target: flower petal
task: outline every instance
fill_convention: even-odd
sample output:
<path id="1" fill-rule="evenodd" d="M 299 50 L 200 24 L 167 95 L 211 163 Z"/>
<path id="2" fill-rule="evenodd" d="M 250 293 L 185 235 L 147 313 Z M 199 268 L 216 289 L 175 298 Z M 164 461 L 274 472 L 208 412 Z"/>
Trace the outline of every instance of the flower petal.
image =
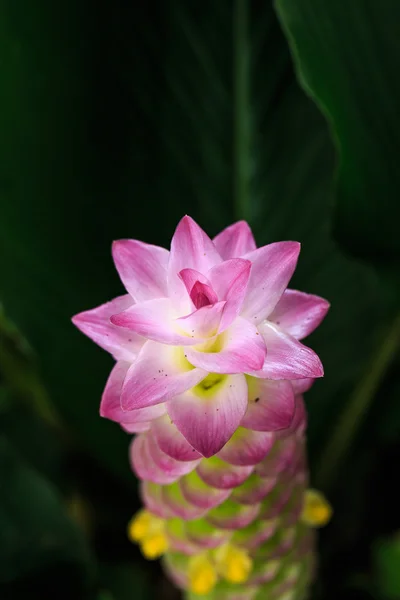
<path id="1" fill-rule="evenodd" d="M 123 361 L 119 361 L 114 366 L 109 376 L 105 387 L 103 393 L 100 406 L 100 415 L 105 418 L 118 422 L 121 422 L 125 415 L 121 408 L 121 404 L 120 400 L 121 396 L 122 388 L 126 375 L 130 366 L 130 363 Z"/>
<path id="2" fill-rule="evenodd" d="M 116 241 L 113 244 L 112 251 L 114 262 L 120 276 L 121 280 L 129 294 L 134 298 L 136 302 L 140 302 L 159 297 L 167 297 L 167 269 L 169 258 L 169 253 L 166 249 L 134 240 L 125 239 Z"/>
<path id="3" fill-rule="evenodd" d="M 166 415 L 156 420 L 152 423 L 152 432 L 161 450 L 168 455 L 177 460 L 184 461 L 191 461 L 202 456 L 191 446 L 173 423 L 168 415 Z M 144 411 L 149 409 L 140 409 Z"/>
<path id="4" fill-rule="evenodd" d="M 174 482 L 177 478 L 174 473 L 169 473 L 156 466 L 149 452 L 147 432 L 138 435 L 133 439 L 129 450 L 131 466 L 137 477 L 143 480 L 163 485 L 170 484 Z"/>
<path id="5" fill-rule="evenodd" d="M 173 516 L 172 514 L 165 505 L 161 496 L 162 489 L 160 485 L 152 483 L 148 481 L 140 481 L 140 496 L 144 505 L 147 509 L 158 517 L 167 519 Z"/>
<path id="6" fill-rule="evenodd" d="M 249 225 L 244 221 L 239 221 L 226 228 L 215 237 L 213 241 L 219 253 L 223 259 L 240 257 L 256 249 L 256 244 Z"/>
<path id="7" fill-rule="evenodd" d="M 205 484 L 195 471 L 193 471 L 180 480 L 179 484 L 183 495 L 187 501 L 201 508 L 210 509 L 220 504 L 226 500 L 231 493 L 231 489 L 225 489 L 225 490 L 214 488 Z"/>
<path id="8" fill-rule="evenodd" d="M 178 354 L 180 350 L 171 346 L 160 344 L 148 340 L 143 347 L 137 359 L 128 371 L 123 387 L 121 397 L 121 405 L 123 410 L 127 411 L 154 405 L 165 401 L 184 392 L 199 383 L 208 373 L 200 369 L 192 368 L 186 363 L 183 355 Z"/>
<path id="9" fill-rule="evenodd" d="M 269 317 L 269 321 L 277 324 L 284 331 L 297 339 L 301 339 L 307 336 L 316 329 L 324 318 L 330 306 L 329 302 L 322 298 L 314 295 L 308 294 L 294 290 L 287 289 L 284 293 L 273 311 Z"/>
<path id="10" fill-rule="evenodd" d="M 222 347 L 219 351 L 213 351 L 209 352 L 197 350 L 191 347 L 186 349 L 185 353 L 190 363 L 213 373 L 222 373 L 226 374 L 245 373 L 260 369 L 263 365 L 266 353 L 266 347 L 263 339 L 254 325 L 245 319 L 238 317 L 232 325 L 222 334 L 217 339 L 216 343 L 221 343 Z"/>
<path id="11" fill-rule="evenodd" d="M 293 387 L 289 381 L 276 381 L 248 378 L 249 392 L 249 400 L 246 413 L 241 423 L 242 426 L 256 431 L 277 431 L 290 427 L 294 417 L 296 405 Z"/>
<path id="12" fill-rule="evenodd" d="M 109 302 L 90 310 L 79 313 L 72 318 L 72 321 L 76 327 L 101 347 L 112 354 L 116 360 L 123 360 L 132 362 L 143 344 L 144 340 L 135 334 L 119 327 L 113 324 L 110 320 L 111 316 L 126 309 L 134 304 L 132 298 L 128 295 L 124 295 L 116 298 Z"/>
<path id="13" fill-rule="evenodd" d="M 243 467 L 231 465 L 225 462 L 216 456 L 210 457 L 212 458 L 202 460 L 196 470 L 201 479 L 207 484 L 218 489 L 232 489 L 242 484 L 252 472 L 254 468 L 253 466 L 243 466 Z"/>
<path id="14" fill-rule="evenodd" d="M 158 298 L 134 305 L 119 314 L 114 314 L 111 318 L 111 322 L 115 325 L 128 329 L 145 338 L 165 344 L 178 345 L 196 344 L 202 341 L 202 338 L 197 339 L 192 335 L 187 335 L 182 331 L 181 333 L 176 323 L 176 315 L 173 310 L 171 302 L 168 298 Z"/>
<path id="15" fill-rule="evenodd" d="M 217 332 L 223 315 L 226 302 L 222 301 L 214 304 L 204 306 L 196 310 L 192 313 L 184 317 L 178 318 L 176 322 L 180 329 L 184 331 L 193 344 L 193 339 L 198 341 L 201 338 L 208 338 L 214 336 Z"/>
<path id="16" fill-rule="evenodd" d="M 179 553 L 187 556 L 191 556 L 200 552 L 201 552 L 202 548 L 198 546 L 190 539 L 186 533 L 185 522 L 181 519 L 170 519 L 165 525 L 164 531 L 168 541 L 168 547 L 169 553 Z"/>
<path id="17" fill-rule="evenodd" d="M 255 471 L 262 477 L 271 477 L 283 472 L 283 471 L 296 461 L 298 445 L 294 436 L 277 441 L 274 446 L 273 451 L 269 453 L 263 460 L 256 465 Z"/>
<path id="18" fill-rule="evenodd" d="M 218 457 L 227 462 L 236 466 L 248 466 L 255 465 L 265 458 L 273 446 L 275 439 L 273 433 L 254 431 L 240 427 L 229 441 L 218 454 Z"/>
<path id="19" fill-rule="evenodd" d="M 226 443 L 238 427 L 247 407 L 247 385 L 244 375 L 234 375 L 218 381 L 209 389 L 197 388 L 174 398 L 167 403 L 167 409 L 169 415 L 178 429 L 188 441 L 190 445 L 207 458 L 217 453 Z"/>
<path id="20" fill-rule="evenodd" d="M 149 457 L 160 470 L 174 477 L 175 482 L 180 477 L 189 473 L 198 465 L 200 459 L 189 461 L 179 461 L 174 459 L 163 452 L 159 447 L 151 431 L 147 434 L 147 448 Z"/>
<path id="21" fill-rule="evenodd" d="M 130 411 L 123 411 L 121 407 L 121 395 L 122 389 L 130 364 L 120 360 L 114 367 L 111 372 L 105 387 L 102 398 L 100 408 L 100 415 L 106 418 L 120 423 L 126 431 L 133 432 L 140 431 L 141 428 L 137 429 L 128 426 L 138 424 L 147 423 L 165 414 L 166 408 L 164 404 L 144 408 Z"/>
<path id="22" fill-rule="evenodd" d="M 253 374 L 257 377 L 273 379 L 289 379 L 314 378 L 323 377 L 323 368 L 320 360 L 314 351 L 280 330 L 277 326 L 270 323 L 264 323 L 258 328 L 265 342 L 267 349 L 267 355 L 263 366 L 261 370 Z"/>
<path id="23" fill-rule="evenodd" d="M 296 242 L 275 242 L 247 254 L 243 257 L 253 262 L 246 296 L 241 314 L 256 324 L 261 322 L 272 312 L 287 286 L 295 270 L 300 250 L 300 244 Z"/>
<path id="24" fill-rule="evenodd" d="M 255 473 L 252 473 L 248 479 L 240 486 L 235 489 L 232 494 L 232 499 L 241 504 L 253 504 L 261 501 L 273 490 L 276 484 L 276 477 L 264 478 L 261 477 Z"/>
<path id="25" fill-rule="evenodd" d="M 211 283 L 207 277 L 202 273 L 194 269 L 190 268 L 184 268 L 178 273 L 178 277 L 181 279 L 185 286 L 188 295 L 189 297 L 195 284 L 199 282 L 204 285 L 211 289 L 212 289 Z"/>
<path id="26" fill-rule="evenodd" d="M 224 531 L 216 529 L 203 518 L 196 520 L 189 521 L 184 525 L 189 539 L 203 548 L 210 549 L 220 546 L 227 541 L 228 541 L 231 536 L 231 531 Z"/>
<path id="27" fill-rule="evenodd" d="M 213 243 L 203 230 L 189 216 L 185 216 L 180 222 L 177 227 L 171 242 L 171 247 L 170 258 L 168 268 L 168 282 L 169 296 L 173 301 L 175 306 L 182 306 L 182 300 L 187 297 L 185 287 L 179 275 L 182 270 L 188 268 L 197 270 L 201 273 L 206 274 L 212 266 L 222 261 L 222 260 Z"/>
<path id="28" fill-rule="evenodd" d="M 221 505 L 209 511 L 205 517 L 207 521 L 216 527 L 223 529 L 240 529 L 248 526 L 258 515 L 260 508 L 260 504 L 248 505 L 242 505 L 228 499 Z"/>
<path id="29" fill-rule="evenodd" d="M 237 258 L 228 260 L 212 268 L 209 273 L 209 277 L 213 288 L 217 295 L 219 300 L 226 300 L 226 304 L 220 326 L 219 331 L 222 332 L 233 322 L 241 310 L 246 293 L 251 269 L 251 261 Z"/>
<path id="30" fill-rule="evenodd" d="M 134 423 L 121 423 L 121 428 L 126 432 L 132 434 L 141 433 L 145 432 L 149 430 L 151 425 L 149 421 L 140 421 L 142 422 Z M 141 409 L 144 410 L 148 410 L 146 409 Z"/>
<path id="31" fill-rule="evenodd" d="M 299 395 L 302 394 L 307 391 L 311 388 L 315 381 L 315 379 L 311 378 L 304 378 L 302 379 L 292 380 L 291 383 L 294 390 L 295 395 Z"/>
<path id="32" fill-rule="evenodd" d="M 190 503 L 184 498 L 178 483 L 174 483 L 173 485 L 164 486 L 161 493 L 163 500 L 167 507 L 173 514 L 176 517 L 186 520 L 197 519 L 203 516 L 208 510 L 204 508 L 201 508 Z"/>
<path id="33" fill-rule="evenodd" d="M 236 546 L 243 547 L 249 550 L 257 550 L 261 545 L 264 542 L 271 539 L 281 524 L 279 517 L 278 519 L 268 520 L 270 521 L 257 519 L 248 527 L 241 530 L 237 530 L 233 535 L 230 541 Z"/>

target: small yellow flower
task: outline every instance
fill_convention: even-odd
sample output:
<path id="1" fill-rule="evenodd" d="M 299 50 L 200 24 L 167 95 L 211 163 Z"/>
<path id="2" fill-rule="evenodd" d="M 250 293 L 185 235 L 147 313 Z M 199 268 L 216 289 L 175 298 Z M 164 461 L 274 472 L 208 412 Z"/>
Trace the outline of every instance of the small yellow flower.
<path id="1" fill-rule="evenodd" d="M 192 556 L 189 561 L 188 568 L 189 587 L 192 592 L 198 595 L 204 595 L 209 593 L 215 586 L 217 582 L 217 576 L 216 571 L 207 553 L 203 553 L 203 554 Z"/>
<path id="2" fill-rule="evenodd" d="M 229 582 L 238 584 L 246 582 L 252 569 L 253 564 L 251 559 L 246 550 L 230 544 L 226 544 L 217 550 L 216 550 L 214 555 L 218 571 L 223 578 Z"/>
<path id="3" fill-rule="evenodd" d="M 168 541 L 165 532 L 165 521 L 146 510 L 141 510 L 134 516 L 128 525 L 128 536 L 130 540 L 139 544 L 142 552 L 147 559 L 153 560 L 162 556 L 168 550 Z"/>
<path id="4" fill-rule="evenodd" d="M 333 509 L 323 494 L 313 489 L 309 489 L 305 492 L 303 510 L 301 517 L 303 523 L 311 527 L 322 527 L 328 523 L 332 515 Z"/>

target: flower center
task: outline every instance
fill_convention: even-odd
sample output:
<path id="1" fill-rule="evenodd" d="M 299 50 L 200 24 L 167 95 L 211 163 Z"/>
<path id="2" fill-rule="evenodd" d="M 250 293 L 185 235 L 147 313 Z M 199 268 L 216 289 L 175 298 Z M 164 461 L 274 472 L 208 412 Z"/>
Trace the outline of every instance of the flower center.
<path id="1" fill-rule="evenodd" d="M 213 289 L 209 285 L 196 281 L 192 288 L 190 293 L 190 297 L 197 310 L 205 306 L 213 305 L 218 299 Z"/>
<path id="2" fill-rule="evenodd" d="M 198 384 L 193 388 L 193 392 L 200 396 L 205 397 L 214 394 L 224 383 L 227 377 L 226 375 L 222 374 L 214 373 L 210 373 Z"/>

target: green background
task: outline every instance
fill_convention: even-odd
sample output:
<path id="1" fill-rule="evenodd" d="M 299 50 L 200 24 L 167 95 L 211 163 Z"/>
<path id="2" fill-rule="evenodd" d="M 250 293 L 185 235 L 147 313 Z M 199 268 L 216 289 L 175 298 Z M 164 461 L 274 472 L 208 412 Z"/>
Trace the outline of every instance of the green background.
<path id="1" fill-rule="evenodd" d="M 69 317 L 122 293 L 110 256 L 111 240 L 128 237 L 167 246 L 178 220 L 187 212 L 212 236 L 236 219 L 247 219 L 260 245 L 290 238 L 302 242 L 302 254 L 291 286 L 329 298 L 332 308 L 325 322 L 307 342 L 321 355 L 326 375 L 307 395 L 311 481 L 328 495 L 335 508 L 334 520 L 320 535 L 320 570 L 313 597 L 399 599 L 400 521 L 396 491 L 400 453 L 399 348 L 400 337 L 399 238 L 400 122 L 400 6 L 397 0 L 344 0 L 210 1 L 161 0 L 137 4 L 130 0 L 0 0 L 0 525 L 0 598 L 118 600 L 178 597 L 156 563 L 147 563 L 126 539 L 126 523 L 139 504 L 135 481 L 127 462 L 128 435 L 98 416 L 99 398 L 113 360 L 72 327 Z"/>

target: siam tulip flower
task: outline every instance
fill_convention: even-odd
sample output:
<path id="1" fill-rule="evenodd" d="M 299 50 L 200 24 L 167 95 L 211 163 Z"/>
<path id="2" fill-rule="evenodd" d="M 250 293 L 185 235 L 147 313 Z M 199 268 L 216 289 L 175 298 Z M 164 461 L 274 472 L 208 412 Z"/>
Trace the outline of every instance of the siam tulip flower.
<path id="1" fill-rule="evenodd" d="M 122 240 L 113 244 L 113 259 L 128 294 L 72 318 L 75 325 L 117 360 L 105 387 L 100 408 L 101 415 L 119 423 L 126 431 L 137 434 L 130 447 L 131 466 L 140 480 L 145 509 L 134 518 L 128 531 L 132 540 L 138 542 L 148 559 L 163 555 L 166 568 L 177 585 L 197 595 L 213 598 L 263 598 L 267 590 L 270 598 L 302 598 L 312 574 L 314 560 L 312 527 L 327 522 L 331 510 L 322 496 L 307 489 L 307 471 L 304 451 L 305 413 L 302 395 L 324 371 L 317 355 L 300 341 L 320 324 L 330 305 L 322 298 L 287 288 L 297 263 L 300 247 L 296 242 L 276 242 L 258 249 L 247 223 L 238 222 L 223 231 L 212 241 L 190 217 L 183 217 L 172 239 L 170 251 L 134 240 Z"/>

